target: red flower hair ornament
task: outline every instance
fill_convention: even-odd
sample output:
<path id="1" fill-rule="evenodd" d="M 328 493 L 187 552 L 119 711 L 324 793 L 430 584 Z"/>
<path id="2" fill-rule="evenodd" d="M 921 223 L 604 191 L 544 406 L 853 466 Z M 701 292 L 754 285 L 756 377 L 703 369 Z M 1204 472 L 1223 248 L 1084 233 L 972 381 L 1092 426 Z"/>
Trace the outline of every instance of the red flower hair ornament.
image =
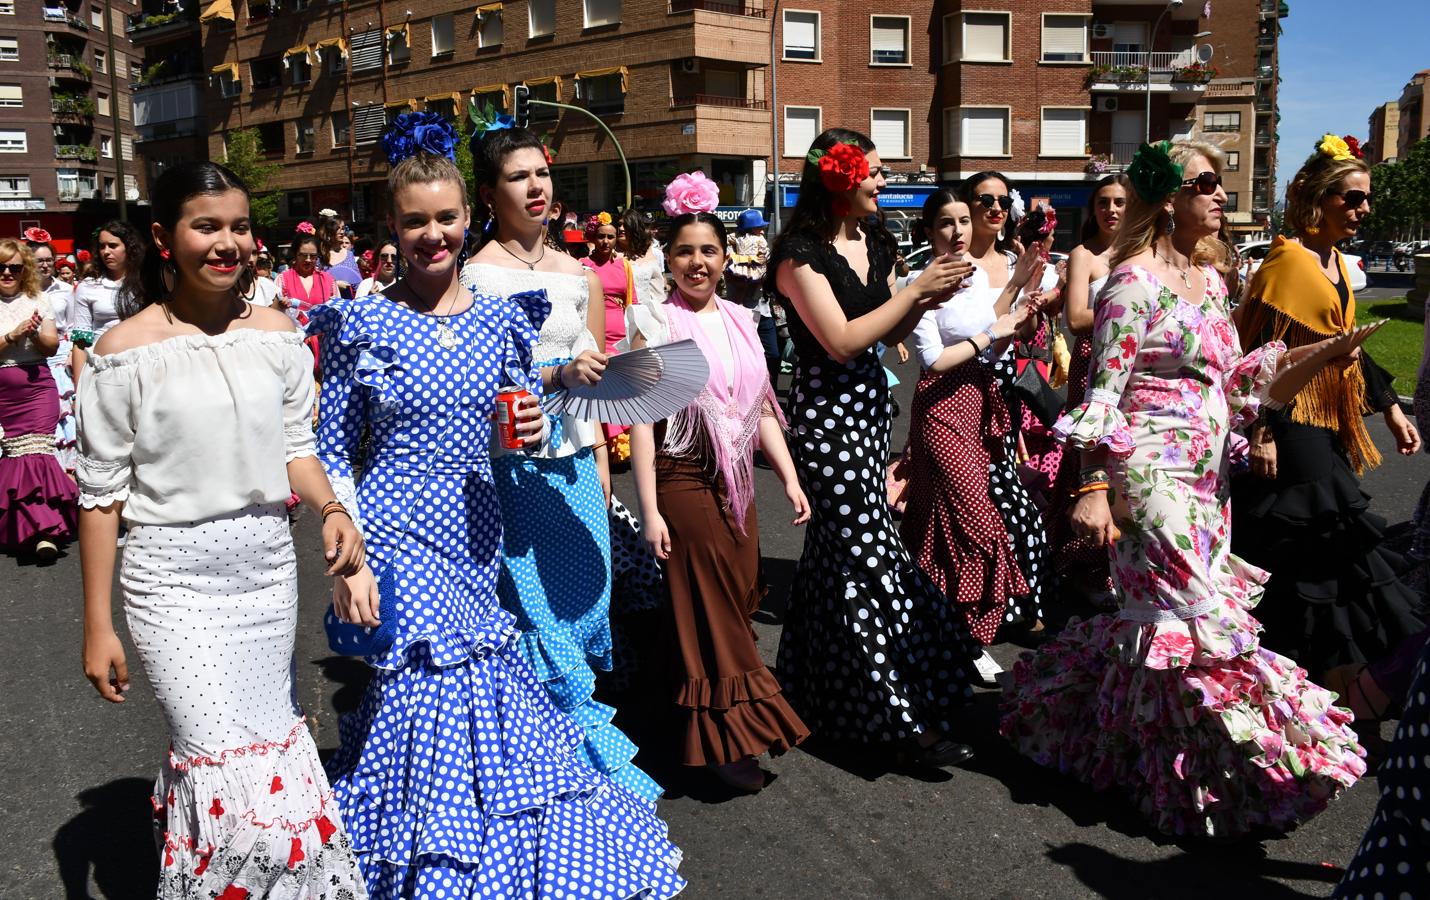
<path id="1" fill-rule="evenodd" d="M 1364 159 L 1364 154 L 1359 141 L 1355 136 L 1347 135 L 1343 138 L 1352 156 L 1358 159 Z"/>
<path id="2" fill-rule="evenodd" d="M 36 226 L 25 229 L 23 236 L 24 240 L 31 243 L 42 244 L 47 244 L 51 242 L 52 238 L 49 232 L 42 228 Z"/>
<path id="3" fill-rule="evenodd" d="M 857 144 L 840 142 L 835 144 L 827 150 L 811 150 L 807 157 L 807 162 L 818 167 L 822 185 L 835 196 L 831 203 L 833 213 L 840 218 L 848 215 L 850 208 L 847 198 L 838 196 L 853 190 L 870 176 L 870 170 L 866 154 Z"/>

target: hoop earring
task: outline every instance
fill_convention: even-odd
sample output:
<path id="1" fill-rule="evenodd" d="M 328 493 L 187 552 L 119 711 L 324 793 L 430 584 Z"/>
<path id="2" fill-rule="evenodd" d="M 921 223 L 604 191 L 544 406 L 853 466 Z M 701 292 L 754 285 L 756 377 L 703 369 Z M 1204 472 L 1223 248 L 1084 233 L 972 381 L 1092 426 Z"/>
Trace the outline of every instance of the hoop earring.
<path id="1" fill-rule="evenodd" d="M 166 297 L 173 294 L 177 283 L 178 275 L 177 269 L 172 260 L 166 259 L 160 265 L 159 271 L 161 283 Z"/>
<path id="2" fill-rule="evenodd" d="M 256 276 L 251 268 L 244 266 L 235 284 L 236 296 L 246 302 L 251 302 L 255 296 L 256 284 Z"/>
<path id="3" fill-rule="evenodd" d="M 1168 237 L 1172 236 L 1175 230 L 1175 220 L 1169 216 L 1165 228 L 1165 232 Z"/>

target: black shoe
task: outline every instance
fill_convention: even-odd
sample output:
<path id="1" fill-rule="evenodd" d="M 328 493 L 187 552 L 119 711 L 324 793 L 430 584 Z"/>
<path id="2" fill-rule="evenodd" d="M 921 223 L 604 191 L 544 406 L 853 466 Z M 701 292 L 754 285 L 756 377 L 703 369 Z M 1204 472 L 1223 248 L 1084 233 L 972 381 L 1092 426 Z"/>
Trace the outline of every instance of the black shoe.
<path id="1" fill-rule="evenodd" d="M 898 755 L 901 762 L 940 768 L 960 765 L 972 759 L 975 754 L 972 746 L 943 738 L 926 747 L 919 745 L 917 740 L 910 740 L 901 747 Z"/>

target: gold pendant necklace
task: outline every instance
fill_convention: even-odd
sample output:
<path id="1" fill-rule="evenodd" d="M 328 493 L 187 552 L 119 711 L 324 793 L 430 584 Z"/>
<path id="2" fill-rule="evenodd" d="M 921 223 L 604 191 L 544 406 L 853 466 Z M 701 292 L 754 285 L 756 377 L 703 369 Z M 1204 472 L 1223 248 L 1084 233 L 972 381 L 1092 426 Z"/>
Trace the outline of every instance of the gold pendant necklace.
<path id="1" fill-rule="evenodd" d="M 1156 246 L 1154 244 L 1153 251 L 1155 256 L 1161 256 L 1162 259 L 1168 266 L 1179 274 L 1185 287 L 1190 290 L 1192 287 L 1189 277 L 1189 272 L 1190 266 L 1186 268 L 1179 268 L 1173 263 L 1168 255 L 1158 253 Z"/>

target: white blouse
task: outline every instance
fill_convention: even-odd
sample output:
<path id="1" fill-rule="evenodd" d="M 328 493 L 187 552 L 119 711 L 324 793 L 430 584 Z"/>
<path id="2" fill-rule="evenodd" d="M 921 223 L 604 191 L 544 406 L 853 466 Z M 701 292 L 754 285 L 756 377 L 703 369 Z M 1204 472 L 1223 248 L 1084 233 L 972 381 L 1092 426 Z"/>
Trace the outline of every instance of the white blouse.
<path id="1" fill-rule="evenodd" d="M 92 333 L 91 347 L 111 327 L 119 321 L 118 297 L 123 282 L 107 279 L 86 278 L 76 286 L 69 324 L 72 331 Z"/>
<path id="2" fill-rule="evenodd" d="M 79 455 L 76 472 L 83 508 L 104 507 L 123 500 L 123 517 L 133 524 L 178 524 L 207 519 L 254 505 L 282 503 L 291 495 L 285 464 L 298 457 L 314 455 L 312 355 L 299 332 L 278 332 L 244 328 L 218 335 L 184 335 L 109 355 L 90 355 L 75 400 Z"/>
<path id="3" fill-rule="evenodd" d="M 3 340 L 3 336 L 16 329 L 38 312 L 42 320 L 53 320 L 54 316 L 50 300 L 46 293 L 34 295 L 17 294 L 11 297 L 0 297 L 0 367 L 32 364 L 46 361 L 46 356 L 40 352 L 31 338 L 8 344 Z"/>
<path id="4" fill-rule="evenodd" d="M 914 330 L 913 337 L 916 353 L 923 368 L 929 368 L 937 359 L 944 349 L 974 336 L 991 327 L 998 317 L 995 311 L 995 305 L 1004 288 L 993 288 L 986 273 L 981 267 L 976 266 L 966 285 L 941 307 L 924 313 Z M 1059 277 L 1051 265 L 1045 268 L 1039 289 L 1046 291 L 1056 286 Z M 1008 253 L 1010 277 L 1016 263 L 1016 257 Z M 916 278 L 919 273 L 911 273 L 909 280 Z"/>

